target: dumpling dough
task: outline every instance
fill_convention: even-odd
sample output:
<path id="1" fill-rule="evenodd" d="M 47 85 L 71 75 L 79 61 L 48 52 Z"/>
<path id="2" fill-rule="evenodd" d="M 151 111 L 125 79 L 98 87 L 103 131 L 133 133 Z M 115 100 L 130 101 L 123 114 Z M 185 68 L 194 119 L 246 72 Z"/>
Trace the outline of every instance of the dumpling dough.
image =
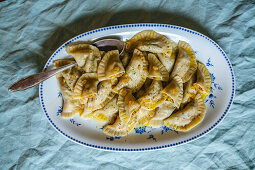
<path id="1" fill-rule="evenodd" d="M 182 104 L 186 104 L 188 102 L 193 98 L 195 98 L 197 91 L 194 87 L 193 89 L 193 84 L 195 83 L 196 79 L 196 74 L 194 74 L 186 83 L 185 82 L 183 86 L 184 90 L 183 95 Z"/>
<path id="2" fill-rule="evenodd" d="M 61 59 L 55 60 L 53 61 L 53 65 L 57 68 L 62 67 L 62 66 L 70 64 L 75 62 L 75 60 L 71 58 L 69 59 Z"/>
<path id="3" fill-rule="evenodd" d="M 99 82 L 96 73 L 84 73 L 79 79 L 76 84 L 74 88 L 75 98 L 79 99 L 82 98 L 91 98 L 95 96 L 97 92 L 97 86 Z"/>
<path id="4" fill-rule="evenodd" d="M 130 121 L 132 115 L 137 112 L 140 107 L 140 106 L 133 96 L 131 90 L 126 88 L 124 88 L 120 90 L 117 104 L 118 104 L 119 110 L 119 116 L 122 122 L 127 123 Z"/>
<path id="5" fill-rule="evenodd" d="M 176 108 L 179 108 L 182 101 L 183 95 L 183 85 L 182 80 L 179 76 L 175 76 L 167 86 L 162 90 L 163 96 L 167 97 L 167 99 L 168 97 L 170 101 L 171 100 Z"/>
<path id="6" fill-rule="evenodd" d="M 131 51 L 136 48 L 142 51 L 147 51 L 153 53 L 168 53 L 170 56 L 172 52 L 172 48 L 177 45 L 173 42 L 173 41 L 162 35 L 152 30 L 144 30 L 134 35 L 131 39 L 126 42 L 126 47 L 128 51 Z"/>
<path id="7" fill-rule="evenodd" d="M 83 105 L 77 100 L 74 100 L 73 97 L 74 93 L 72 91 L 65 82 L 65 81 L 64 77 L 60 74 L 57 74 L 57 78 L 59 82 L 61 92 L 64 100 L 63 103 L 63 107 L 61 115 L 61 117 L 66 118 L 72 117 L 77 114 L 79 114 L 81 113 L 83 109 Z"/>
<path id="8" fill-rule="evenodd" d="M 145 94 L 147 90 L 151 84 L 153 80 L 148 78 L 147 78 L 145 82 L 141 88 L 135 93 L 135 97 L 138 99 L 145 95 Z"/>
<path id="9" fill-rule="evenodd" d="M 74 90 L 74 87 L 77 81 L 81 75 L 83 71 L 77 66 L 77 65 L 73 67 L 63 71 L 61 73 L 65 80 L 65 81 L 71 90 Z M 61 67 L 68 64 L 75 62 L 74 60 L 70 59 L 61 59 L 53 61 L 54 66 L 57 68 Z"/>
<path id="10" fill-rule="evenodd" d="M 197 64 L 195 55 L 190 45 L 187 43 L 183 41 L 179 41 L 178 46 L 179 51 L 174 67 L 170 77 L 172 78 L 178 75 L 180 76 L 183 82 L 184 83 L 188 81 L 195 72 L 197 68 Z"/>
<path id="11" fill-rule="evenodd" d="M 85 108 L 86 112 L 89 112 L 94 111 L 103 107 L 115 96 L 115 93 L 112 92 L 112 87 L 118 82 L 117 78 L 116 78 L 109 80 L 105 80 L 99 83 L 97 93 L 93 98 L 89 98 L 87 102 L 87 104 Z"/>
<path id="12" fill-rule="evenodd" d="M 175 113 L 174 113 L 168 118 L 164 121 L 165 125 L 175 130 L 185 132 L 190 130 L 195 126 L 202 121 L 205 115 L 206 109 L 206 107 L 201 95 L 202 94 L 197 94 L 194 100 L 193 100 L 189 103 L 187 105 L 184 109 L 180 110 Z"/>
<path id="13" fill-rule="evenodd" d="M 177 46 L 175 42 L 168 38 L 152 30 L 146 30 L 138 33 L 134 35 L 131 39 L 127 41 L 126 45 L 127 51 L 131 51 L 136 48 L 140 50 L 140 51 L 144 51 L 156 54 L 161 62 L 169 73 L 171 72 L 175 61 L 176 56 Z"/>
<path id="14" fill-rule="evenodd" d="M 163 120 L 171 115 L 176 108 L 171 101 L 166 100 L 166 101 L 162 102 L 164 103 L 162 104 L 156 109 L 155 116 L 150 120 L 149 125 L 150 126 L 155 127 L 159 127 L 164 125 L 164 121 Z"/>
<path id="15" fill-rule="evenodd" d="M 133 131 L 136 126 L 138 125 L 137 115 L 135 112 L 134 115 L 133 115 L 128 123 L 123 122 L 118 115 L 117 118 L 115 122 L 111 125 L 108 125 L 104 126 L 103 131 L 106 135 L 113 136 L 125 136 Z"/>
<path id="16" fill-rule="evenodd" d="M 99 81 L 105 80 L 113 78 L 122 76 L 125 72 L 125 70 L 119 58 L 119 54 L 118 50 L 113 50 L 108 52 L 107 52 L 102 59 L 99 64 L 98 69 L 98 77 Z"/>
<path id="17" fill-rule="evenodd" d="M 173 47 L 171 54 L 168 53 L 170 52 L 166 53 L 157 53 L 157 55 L 162 64 L 163 64 L 169 73 L 170 74 L 172 70 L 176 59 L 177 47 Z"/>
<path id="18" fill-rule="evenodd" d="M 145 95 L 138 99 L 138 101 L 141 105 L 143 107 L 149 110 L 153 110 L 165 100 L 165 98 L 163 97 L 161 92 L 163 88 L 161 81 L 157 80 L 153 80 L 153 81 L 147 90 L 145 94 Z"/>
<path id="19" fill-rule="evenodd" d="M 144 126 L 148 125 L 149 122 L 155 114 L 155 110 L 148 110 L 143 107 L 140 107 L 140 108 L 137 113 L 137 117 L 138 125 L 140 126 Z"/>
<path id="20" fill-rule="evenodd" d="M 148 78 L 164 81 L 168 81 L 169 79 L 169 74 L 166 68 L 165 67 L 158 59 L 154 54 L 150 53 L 148 55 L 149 67 L 149 71 Z"/>
<path id="21" fill-rule="evenodd" d="M 193 87 L 202 93 L 206 95 L 209 95 L 211 91 L 211 86 L 212 82 L 211 77 L 209 72 L 204 64 L 198 61 L 197 74 L 197 80 Z"/>
<path id="22" fill-rule="evenodd" d="M 120 57 L 122 63 L 125 68 L 126 68 L 129 62 L 130 62 L 131 56 L 132 55 L 128 55 L 130 54 L 126 51 L 124 51 Z"/>
<path id="23" fill-rule="evenodd" d="M 117 118 L 115 122 L 111 125 L 108 125 L 104 126 L 103 131 L 106 135 L 113 136 L 126 136 L 128 134 L 127 123 L 125 123 L 122 121 L 121 120 L 119 116 L 117 116 Z"/>
<path id="24" fill-rule="evenodd" d="M 115 119 L 113 118 L 116 118 L 118 110 L 117 101 L 117 94 L 115 97 L 102 108 L 92 112 L 93 116 L 93 118 L 94 118 L 99 121 L 110 123 Z"/>
<path id="25" fill-rule="evenodd" d="M 144 56 L 139 50 L 135 49 L 133 55 L 130 62 L 128 66 L 127 65 L 126 73 L 121 77 L 119 82 L 113 90 L 117 93 L 121 88 L 126 87 L 132 89 L 133 92 L 135 92 L 139 90 L 143 85 L 146 80 L 148 73 L 148 62 Z"/>
<path id="26" fill-rule="evenodd" d="M 83 68 L 84 71 L 90 73 L 95 72 L 96 74 L 97 70 L 98 64 L 101 59 L 101 55 L 99 49 L 96 47 L 88 44 L 84 44 L 78 43 L 80 44 L 73 43 L 71 44 L 69 44 L 66 48 L 66 52 L 74 57 L 79 67 Z"/>
<path id="27" fill-rule="evenodd" d="M 77 114 L 81 114 L 83 110 L 83 105 L 81 105 L 81 103 L 77 100 L 65 100 L 63 106 L 63 111 L 62 109 L 61 117 L 66 118 L 70 118 L 76 115 Z"/>

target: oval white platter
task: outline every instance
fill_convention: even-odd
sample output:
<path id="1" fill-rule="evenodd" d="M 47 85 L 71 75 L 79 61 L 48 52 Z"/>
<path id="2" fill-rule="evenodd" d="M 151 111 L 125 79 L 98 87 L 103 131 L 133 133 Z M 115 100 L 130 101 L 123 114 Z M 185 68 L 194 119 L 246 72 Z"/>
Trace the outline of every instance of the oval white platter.
<path id="1" fill-rule="evenodd" d="M 40 102 L 44 113 L 52 126 L 60 133 L 71 140 L 82 145 L 99 149 L 115 151 L 143 151 L 154 150 L 171 147 L 187 143 L 207 134 L 221 122 L 229 110 L 233 100 L 235 89 L 235 82 L 233 68 L 225 52 L 220 48 L 218 44 L 206 36 L 193 30 L 173 25 L 159 24 L 129 24 L 127 25 L 121 25 L 102 28 L 87 32 L 77 36 L 68 41 L 57 49 L 46 63 L 44 69 L 51 69 L 53 60 L 70 57 L 65 50 L 65 46 L 71 42 L 80 41 L 93 41 L 105 37 L 114 37 L 125 41 L 138 32 L 144 30 L 153 30 L 170 38 L 176 42 L 180 40 L 188 42 L 196 53 L 197 59 L 204 63 L 211 74 L 212 80 L 212 92 L 205 100 L 207 108 L 206 115 L 202 123 L 201 123 L 191 131 L 184 133 L 173 131 L 165 127 L 161 127 L 156 129 L 150 128 L 143 128 L 135 129 L 135 131 L 126 137 L 118 138 L 109 137 L 104 134 L 101 129 L 102 125 L 94 120 L 87 120 L 81 119 L 78 114 L 74 118 L 64 119 L 60 116 L 62 108 L 62 96 L 56 78 L 53 77 L 40 84 L 39 89 Z"/>

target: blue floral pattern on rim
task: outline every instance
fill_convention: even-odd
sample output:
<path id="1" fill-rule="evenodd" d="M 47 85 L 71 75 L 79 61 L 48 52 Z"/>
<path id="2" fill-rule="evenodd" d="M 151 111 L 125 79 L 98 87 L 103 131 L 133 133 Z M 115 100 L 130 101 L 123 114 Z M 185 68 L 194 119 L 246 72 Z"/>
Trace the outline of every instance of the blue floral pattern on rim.
<path id="1" fill-rule="evenodd" d="M 224 112 L 218 120 L 209 128 L 203 132 L 195 136 L 185 140 L 178 142 L 160 146 L 144 148 L 134 148 L 130 149 L 126 148 L 119 148 L 100 146 L 80 141 L 67 134 L 57 127 L 56 125 L 49 116 L 49 115 L 45 107 L 45 105 L 43 97 L 43 82 L 40 84 L 39 89 L 40 102 L 44 112 L 47 118 L 54 128 L 63 135 L 72 140 L 82 145 L 83 145 L 94 148 L 115 151 L 141 151 L 156 150 L 160 149 L 167 148 L 183 144 L 194 140 L 204 135 L 210 131 L 220 123 L 226 115 L 233 101 L 234 96 L 235 92 L 235 81 L 233 69 L 231 64 L 227 56 L 223 50 L 212 40 L 206 36 L 198 32 L 185 28 L 178 26 L 171 25 L 165 24 L 148 24 L 143 23 L 145 24 L 132 24 L 122 25 L 112 26 L 101 28 L 84 33 L 75 37 L 68 41 L 55 51 L 48 61 L 47 62 L 44 68 L 44 70 L 46 70 L 53 59 L 65 46 L 72 42 L 81 38 L 82 37 L 99 32 L 100 32 L 113 29 L 118 29 L 132 27 L 165 27 L 165 28 L 181 30 L 198 36 L 203 38 L 207 40 L 211 43 L 218 49 L 225 59 L 231 72 L 232 82 L 231 96 L 228 105 L 225 110 Z"/>
<path id="2" fill-rule="evenodd" d="M 57 111 L 57 116 L 61 115 L 63 108 L 64 107 L 60 106 L 59 107 Z"/>
<path id="3" fill-rule="evenodd" d="M 215 82 L 216 78 L 214 75 L 214 73 L 210 73 L 211 78 L 212 82 L 211 92 L 209 96 L 206 98 L 205 103 L 209 102 L 210 108 L 211 106 L 214 110 L 215 104 L 214 99 L 217 98 L 215 94 L 214 95 L 215 90 L 221 90 L 219 91 L 223 90 L 221 86 L 217 83 Z M 212 63 L 211 58 L 208 58 L 206 65 L 208 67 L 214 67 L 214 65 Z"/>
<path id="4" fill-rule="evenodd" d="M 78 126 L 82 125 L 76 121 L 72 118 L 69 120 L 71 124 Z"/>

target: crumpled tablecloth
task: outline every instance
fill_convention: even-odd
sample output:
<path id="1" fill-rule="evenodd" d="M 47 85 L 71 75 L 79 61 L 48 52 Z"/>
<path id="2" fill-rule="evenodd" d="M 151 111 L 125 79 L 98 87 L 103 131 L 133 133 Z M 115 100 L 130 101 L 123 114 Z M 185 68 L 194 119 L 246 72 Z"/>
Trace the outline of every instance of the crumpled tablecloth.
<path id="1" fill-rule="evenodd" d="M 78 1 L 74 0 L 44 1 L 35 1 L 22 0 L 18 1 L 4 1 L 0 2 L 0 104 L 0 169 L 112 169 L 227 169 L 255 169 L 255 163 L 255 58 L 255 1 L 211 1 L 203 0 L 199 1 L 193 0 L 182 1 L 126 0 L 119 1 L 111 0 L 96 0 Z M 209 134 L 197 140 L 182 146 L 157 151 L 132 153 L 118 153 L 98 150 L 81 146 L 68 140 L 53 129 L 44 115 L 39 103 L 38 88 L 33 88 L 26 91 L 12 93 L 7 91 L 9 84 L 25 76 L 41 71 L 48 58 L 60 45 L 74 36 L 87 31 L 105 26 L 130 23 L 139 23 L 141 22 L 149 22 L 173 24 L 182 26 L 196 30 L 212 38 L 224 49 L 233 64 L 236 78 L 236 96 L 230 112 L 219 126 Z"/>

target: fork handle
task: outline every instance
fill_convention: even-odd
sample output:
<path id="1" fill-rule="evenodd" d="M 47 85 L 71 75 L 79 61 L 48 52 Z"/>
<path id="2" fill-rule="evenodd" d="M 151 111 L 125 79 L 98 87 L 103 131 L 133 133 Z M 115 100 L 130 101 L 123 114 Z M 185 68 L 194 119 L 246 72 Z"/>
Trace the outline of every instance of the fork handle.
<path id="1" fill-rule="evenodd" d="M 69 64 L 56 69 L 35 74 L 29 76 L 21 79 L 10 86 L 8 90 L 13 92 L 18 91 L 26 90 L 27 89 L 39 84 L 44 81 L 57 74 L 58 73 L 63 71 L 76 65 L 77 63 L 75 62 L 70 64 Z"/>

